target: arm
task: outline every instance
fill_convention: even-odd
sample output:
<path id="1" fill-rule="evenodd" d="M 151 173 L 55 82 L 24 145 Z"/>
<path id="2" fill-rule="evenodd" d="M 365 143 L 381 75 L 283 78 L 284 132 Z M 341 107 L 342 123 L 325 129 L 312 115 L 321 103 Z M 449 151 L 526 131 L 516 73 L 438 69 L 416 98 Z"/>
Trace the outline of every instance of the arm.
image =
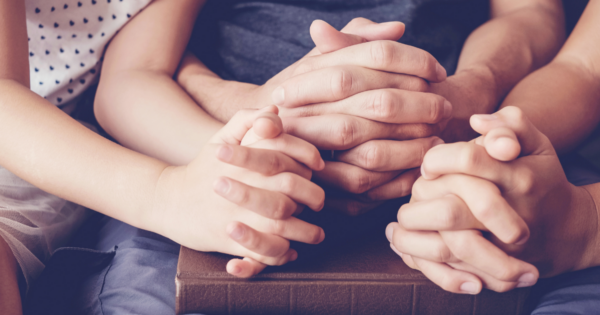
<path id="1" fill-rule="evenodd" d="M 95 115 L 104 129 L 126 147 L 177 165 L 186 164 L 196 157 L 202 146 L 222 125 L 204 112 L 172 78 L 178 66 L 189 39 L 196 16 L 205 1 L 178 1 L 160 0 L 154 2 L 126 25 L 112 41 L 106 52 L 101 78 L 95 102 Z"/>
<path id="2" fill-rule="evenodd" d="M 513 89 L 503 102 L 502 107 L 513 106 L 521 108 L 540 131 L 547 135 L 559 154 L 574 148 L 600 123 L 600 76 L 600 36 L 597 31 L 600 26 L 597 16 L 600 16 L 600 3 L 591 0 L 576 27 L 563 47 L 551 63 L 528 76 Z"/>
<path id="3" fill-rule="evenodd" d="M 442 83 L 432 84 L 431 91 L 447 98 L 453 105 L 453 117 L 442 136 L 447 142 L 472 139 L 475 135 L 468 122 L 471 115 L 481 113 L 493 113 L 507 94 L 517 83 L 531 72 L 549 62 L 559 49 L 564 40 L 564 19 L 561 1 L 531 0 L 526 1 L 512 0 L 491 0 L 491 19 L 473 32 L 465 42 L 455 74 Z"/>

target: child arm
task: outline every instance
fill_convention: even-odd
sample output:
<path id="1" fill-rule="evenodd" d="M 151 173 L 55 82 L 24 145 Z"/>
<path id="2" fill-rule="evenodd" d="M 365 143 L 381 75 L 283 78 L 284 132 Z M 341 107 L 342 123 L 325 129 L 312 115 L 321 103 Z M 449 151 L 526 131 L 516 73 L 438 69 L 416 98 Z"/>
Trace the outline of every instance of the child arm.
<path id="1" fill-rule="evenodd" d="M 129 22 L 113 39 L 106 52 L 99 86 L 95 103 L 95 114 L 102 127 L 124 146 L 176 165 L 186 164 L 196 157 L 203 145 L 222 125 L 203 111 L 173 79 L 173 78 L 188 42 L 196 16 L 205 1 L 187 0 L 159 0 L 153 2 Z"/>

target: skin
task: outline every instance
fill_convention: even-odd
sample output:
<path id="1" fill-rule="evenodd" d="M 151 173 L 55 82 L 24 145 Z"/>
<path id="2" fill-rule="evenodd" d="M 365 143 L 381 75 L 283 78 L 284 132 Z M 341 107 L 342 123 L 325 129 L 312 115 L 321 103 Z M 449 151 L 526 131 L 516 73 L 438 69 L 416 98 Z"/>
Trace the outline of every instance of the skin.
<path id="1" fill-rule="evenodd" d="M 438 143 L 434 135 L 440 136 L 447 141 L 471 139 L 475 136 L 468 126 L 468 118 L 474 113 L 491 113 L 516 83 L 532 71 L 545 64 L 552 58 L 564 40 L 564 26 L 561 1 L 491 1 L 491 19 L 471 34 L 465 43 L 455 75 L 446 78 L 426 53 L 400 44 L 385 43 L 381 40 L 396 40 L 403 34 L 403 26 L 391 24 L 377 26 L 363 19 L 353 20 L 340 34 L 321 21 L 314 22 L 310 31 L 317 49 L 261 86 L 222 80 L 195 58 L 186 55 L 177 80 L 202 108 L 221 121 L 225 121 L 239 108 L 260 108 L 273 103 L 280 106 L 286 132 L 307 140 L 323 150 L 340 150 L 333 161 L 328 161 L 324 171 L 315 174 L 315 179 L 321 184 L 336 188 L 351 197 L 329 201 L 350 214 L 359 214 L 376 206 L 379 201 L 407 195 L 418 173 L 404 171 L 419 165 L 421 161 L 399 162 L 405 160 L 393 158 L 397 152 L 410 152 L 409 156 L 422 157 L 424 152 Z M 405 62 L 388 62 L 395 56 L 415 56 Z M 445 101 L 449 101 L 453 119 L 443 108 L 448 108 Z M 398 118 L 411 114 L 413 119 L 403 120 Z M 326 55 L 337 56 L 334 61 Z M 353 82 L 348 89 L 347 82 Z"/>
<path id="2" fill-rule="evenodd" d="M 566 150 L 582 140 L 599 123 L 598 106 L 600 83 L 600 58 L 597 29 L 599 25 L 600 3 L 590 2 L 568 41 L 551 63 L 523 80 L 510 94 L 498 113 L 490 116 L 472 116 L 471 123 L 473 129 L 484 135 L 475 141 L 445 145 L 434 148 L 426 155 L 422 168 L 423 177 L 417 181 L 413 189 L 413 201 L 399 210 L 398 223 L 390 224 L 386 232 L 394 248 L 411 267 L 419 269 L 446 290 L 459 293 L 478 293 L 483 286 L 498 291 L 505 291 L 518 286 L 528 286 L 536 283 L 538 275 L 544 277 L 600 265 L 598 210 L 600 191 L 598 184 L 576 187 L 567 181 L 553 146 Z M 485 241 L 479 231 L 488 231 L 492 234 Z M 424 250 L 424 242 L 428 243 L 428 249 Z M 467 253 L 477 253 L 476 258 Z"/>
<path id="3" fill-rule="evenodd" d="M 158 159 L 123 147 L 97 135 L 30 90 L 28 74 L 28 50 L 24 0 L 7 0 L 0 3 L 0 91 L 0 164 L 18 176 L 45 191 L 95 210 L 139 228 L 159 233 L 186 246 L 200 250 L 222 251 L 249 258 L 235 263 L 251 273 L 264 264 L 280 264 L 295 258 L 295 253 L 288 249 L 290 239 L 317 244 L 325 236 L 320 228 L 289 217 L 290 211 L 299 212 L 298 202 L 302 202 L 317 210 L 321 209 L 324 196 L 321 189 L 309 181 L 311 170 L 321 170 L 324 164 L 314 146 L 282 132 L 282 124 L 274 107 L 258 112 L 243 112 L 229 125 L 221 129 L 221 124 L 203 124 L 212 131 L 191 140 L 195 150 L 188 162 L 178 167 L 180 160 Z M 114 39 L 113 43 L 121 41 L 138 22 L 144 24 L 154 15 L 164 16 L 166 25 L 173 25 L 172 17 L 177 16 L 191 24 L 202 3 L 197 1 L 176 1 L 156 0 L 138 15 Z M 3 245 L 0 251 L 0 303 L 3 313 L 20 314 L 15 261 L 10 251 Z M 207 224 L 206 216 L 212 215 L 204 203 L 226 210 L 230 217 L 226 220 L 221 216 L 214 226 L 199 232 L 198 224 Z M 165 62 L 176 68 L 178 62 L 156 57 L 154 62 L 141 58 L 151 69 Z M 232 159 L 228 149 L 246 156 L 245 160 Z M 262 198 L 240 198 L 249 191 L 257 192 Z M 173 99 L 185 98 L 185 93 L 175 91 Z M 218 189 L 223 182 L 236 190 Z M 169 87 L 169 82 L 152 77 L 155 81 Z M 310 200 L 297 192 L 312 192 Z M 195 117 L 208 117 L 198 110 Z M 157 89 L 157 101 L 164 100 L 159 97 L 162 90 Z M 112 59 L 110 48 L 106 57 Z M 150 25 L 160 24 L 151 19 Z M 184 119 L 178 126 L 186 126 Z M 239 147 L 243 139 L 245 148 Z M 178 86 L 171 80 L 171 87 Z"/>

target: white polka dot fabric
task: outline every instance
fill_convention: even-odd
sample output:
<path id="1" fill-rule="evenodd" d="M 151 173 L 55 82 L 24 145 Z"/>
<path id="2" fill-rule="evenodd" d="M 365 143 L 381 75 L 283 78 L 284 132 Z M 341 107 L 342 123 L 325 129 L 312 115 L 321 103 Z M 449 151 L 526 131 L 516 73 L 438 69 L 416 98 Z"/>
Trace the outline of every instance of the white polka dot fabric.
<path id="1" fill-rule="evenodd" d="M 57 106 L 65 104 L 72 100 L 97 80 L 105 47 L 109 41 L 124 24 L 148 4 L 152 0 L 81 0 L 77 1 L 67 0 L 26 0 L 27 20 L 27 26 L 29 41 L 30 89 Z"/>

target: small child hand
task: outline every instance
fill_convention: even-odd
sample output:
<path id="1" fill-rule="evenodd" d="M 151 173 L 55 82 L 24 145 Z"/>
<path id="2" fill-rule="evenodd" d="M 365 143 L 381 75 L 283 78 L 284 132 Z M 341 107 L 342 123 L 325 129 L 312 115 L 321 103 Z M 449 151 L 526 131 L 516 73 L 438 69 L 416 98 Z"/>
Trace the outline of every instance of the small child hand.
<path id="1" fill-rule="evenodd" d="M 161 226 L 157 230 L 162 234 L 185 246 L 202 251 L 215 251 L 245 257 L 244 262 L 249 262 L 251 275 L 261 270 L 261 264 L 280 265 L 296 258 L 298 253 L 289 248 L 289 240 L 314 244 L 322 241 L 324 237 L 323 229 L 290 216 L 304 204 L 317 211 L 323 207 L 324 191 L 310 180 L 311 169 L 321 169 L 325 166 L 316 148 L 308 143 L 282 133 L 276 107 L 270 107 L 259 111 L 241 111 L 213 137 L 194 161 L 185 167 L 174 167 L 166 169 L 157 187 L 157 207 L 152 211 L 154 224 Z M 241 264 L 240 271 L 235 266 L 227 269 L 231 272 L 239 271 L 236 275 L 249 276 L 247 264 Z M 254 133 L 252 141 L 246 146 L 240 145 L 245 136 L 250 136 L 250 129 Z"/>

